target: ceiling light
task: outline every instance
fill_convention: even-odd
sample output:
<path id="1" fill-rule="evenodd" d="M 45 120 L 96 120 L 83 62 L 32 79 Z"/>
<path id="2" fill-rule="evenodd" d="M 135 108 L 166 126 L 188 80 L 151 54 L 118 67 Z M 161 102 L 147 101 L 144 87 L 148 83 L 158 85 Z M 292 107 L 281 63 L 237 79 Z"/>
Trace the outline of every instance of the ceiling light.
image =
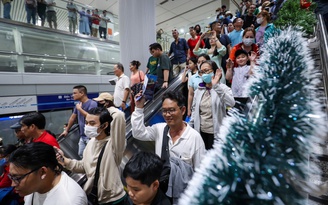
<path id="1" fill-rule="evenodd" d="M 114 32 L 113 36 L 115 36 L 119 35 L 119 32 Z"/>

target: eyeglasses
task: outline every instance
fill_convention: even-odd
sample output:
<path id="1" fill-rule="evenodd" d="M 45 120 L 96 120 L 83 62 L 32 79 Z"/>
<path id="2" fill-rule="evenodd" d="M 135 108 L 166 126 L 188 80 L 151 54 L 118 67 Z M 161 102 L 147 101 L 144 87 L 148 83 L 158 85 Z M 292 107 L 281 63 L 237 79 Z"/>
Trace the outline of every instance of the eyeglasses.
<path id="1" fill-rule="evenodd" d="M 212 72 L 212 70 L 200 70 L 199 73 L 202 74 L 206 73 L 207 74 Z"/>
<path id="2" fill-rule="evenodd" d="M 165 115 L 169 114 L 170 115 L 178 110 L 174 108 L 169 108 L 171 109 L 162 109 L 162 114 Z M 179 107 L 181 110 L 182 107 L 183 106 Z"/>
<path id="3" fill-rule="evenodd" d="M 8 178 L 17 184 L 19 184 L 25 177 L 41 168 L 42 167 L 37 167 L 39 168 L 34 169 L 31 171 L 21 176 L 14 176 L 10 174 L 8 174 Z"/>

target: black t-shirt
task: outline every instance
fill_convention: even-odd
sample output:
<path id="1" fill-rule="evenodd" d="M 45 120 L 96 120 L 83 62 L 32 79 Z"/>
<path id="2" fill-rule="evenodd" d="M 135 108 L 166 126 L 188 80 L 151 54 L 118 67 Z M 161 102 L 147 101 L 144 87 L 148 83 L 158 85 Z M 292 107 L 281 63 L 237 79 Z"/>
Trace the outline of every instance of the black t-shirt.
<path id="1" fill-rule="evenodd" d="M 247 14 L 246 14 L 242 16 L 243 21 L 244 21 L 243 25 L 243 29 L 245 29 L 249 27 L 253 24 L 255 27 L 256 23 L 256 16 L 254 15 L 250 16 Z"/>
<path id="2" fill-rule="evenodd" d="M 158 58 L 157 71 L 157 80 L 159 84 L 163 84 L 164 80 L 164 73 L 163 75 L 164 70 L 169 70 L 169 77 L 168 81 L 170 82 L 171 79 L 173 75 L 172 70 L 172 65 L 169 58 L 166 54 L 162 53 L 160 57 Z"/>
<path id="3" fill-rule="evenodd" d="M 151 204 L 152 205 L 171 205 L 171 202 L 170 201 L 164 193 L 159 189 L 158 190 L 158 191 Z M 124 205 L 134 205 L 132 201 L 128 195 L 127 198 L 124 202 Z"/>

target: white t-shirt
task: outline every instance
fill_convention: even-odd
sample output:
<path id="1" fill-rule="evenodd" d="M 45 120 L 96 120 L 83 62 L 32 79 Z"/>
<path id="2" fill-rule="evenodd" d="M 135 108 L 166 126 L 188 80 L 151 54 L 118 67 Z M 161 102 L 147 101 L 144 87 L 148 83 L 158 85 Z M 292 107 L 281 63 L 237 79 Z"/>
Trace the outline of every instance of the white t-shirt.
<path id="1" fill-rule="evenodd" d="M 61 173 L 61 178 L 58 184 L 52 189 L 48 192 L 43 194 L 41 194 L 37 192 L 31 194 L 24 197 L 25 203 L 25 205 L 32 205 L 32 197 L 33 199 L 33 205 L 69 205 L 88 205 L 88 203 L 86 195 L 83 189 L 71 178 L 64 172 Z"/>
<path id="2" fill-rule="evenodd" d="M 104 20 L 103 19 L 109 20 L 111 19 L 107 16 L 103 16 L 105 15 L 103 14 L 98 15 L 102 18 L 100 21 L 100 22 L 99 26 L 105 28 L 107 28 L 107 22 Z"/>
<path id="3" fill-rule="evenodd" d="M 116 107 L 120 107 L 122 103 L 124 95 L 124 91 L 126 88 L 130 89 L 130 78 L 124 74 L 123 74 L 117 79 L 114 92 L 114 104 Z M 127 100 L 130 98 L 128 96 L 128 99 L 124 99 Z"/>
<path id="4" fill-rule="evenodd" d="M 54 6 L 47 6 L 47 11 L 55 11 L 55 10 Z M 46 3 L 49 4 L 55 3 L 55 0 L 46 0 Z"/>
<path id="5" fill-rule="evenodd" d="M 248 97 L 243 95 L 245 88 L 245 84 L 248 78 L 249 78 L 249 74 L 250 66 L 248 65 L 244 65 L 246 66 L 239 66 L 234 68 L 233 73 L 232 83 L 231 87 L 232 91 L 234 97 Z"/>

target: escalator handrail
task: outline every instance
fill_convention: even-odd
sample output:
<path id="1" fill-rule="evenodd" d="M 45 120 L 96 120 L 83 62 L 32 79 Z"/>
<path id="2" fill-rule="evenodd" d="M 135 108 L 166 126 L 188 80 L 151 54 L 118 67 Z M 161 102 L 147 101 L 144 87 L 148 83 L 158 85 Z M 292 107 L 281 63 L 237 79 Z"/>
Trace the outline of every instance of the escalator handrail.
<path id="1" fill-rule="evenodd" d="M 326 106 L 328 103 L 327 101 L 328 97 L 328 52 L 328 40 L 327 38 L 328 34 L 326 28 L 325 23 L 321 14 L 318 14 L 317 16 L 318 22 L 316 30 L 316 36 L 319 40 L 320 44 L 319 45 L 319 50 L 321 65 L 320 64 L 321 68 L 323 77 L 323 82 L 326 98 Z M 326 112 L 328 112 L 328 109 L 326 109 Z"/>
<path id="2" fill-rule="evenodd" d="M 171 81 L 168 88 L 159 90 L 154 96 L 153 100 L 147 103 L 144 108 L 144 122 L 146 122 L 150 120 L 156 113 L 159 113 L 156 111 L 160 110 L 162 103 L 162 95 L 166 92 L 171 91 L 175 91 L 177 90 L 183 85 L 181 79 L 183 73 L 179 73 L 181 74 Z M 132 126 L 130 120 L 130 116 L 127 120 L 126 129 L 126 137 L 127 141 L 131 136 L 132 138 Z"/>

